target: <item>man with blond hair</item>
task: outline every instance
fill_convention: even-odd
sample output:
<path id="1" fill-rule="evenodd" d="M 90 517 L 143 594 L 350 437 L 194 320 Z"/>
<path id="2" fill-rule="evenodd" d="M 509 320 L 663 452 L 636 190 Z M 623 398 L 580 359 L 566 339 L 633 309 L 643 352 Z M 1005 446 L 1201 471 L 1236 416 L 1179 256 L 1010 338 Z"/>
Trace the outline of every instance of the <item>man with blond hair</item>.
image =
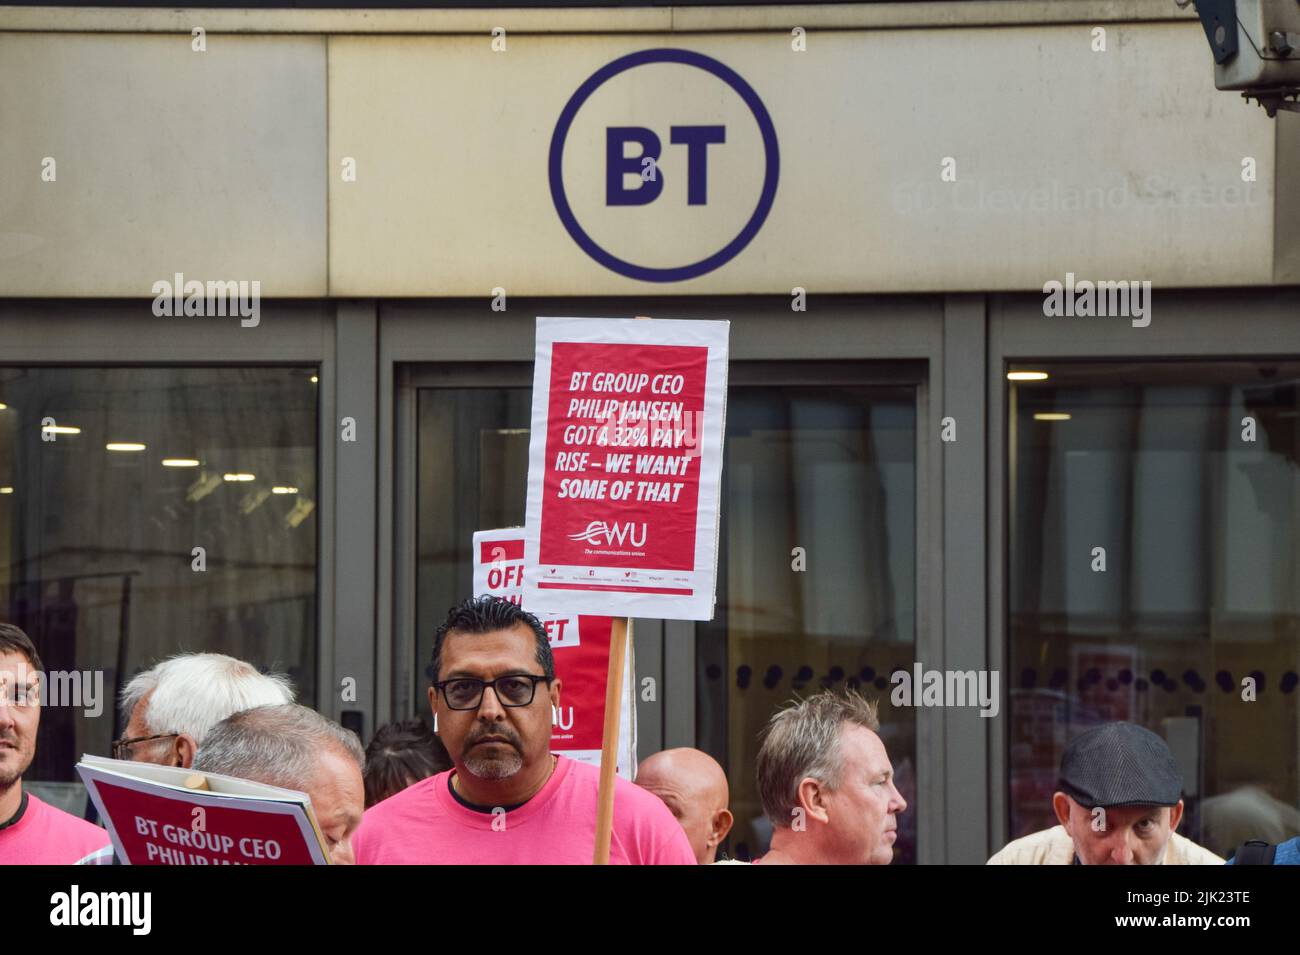
<path id="1" fill-rule="evenodd" d="M 908 807 L 895 785 L 893 769 L 880 736 L 876 706 L 855 692 L 837 693 L 827 690 L 775 713 L 765 730 L 757 761 L 757 784 L 764 811 L 774 829 L 769 852 L 757 861 L 762 864 L 890 864 L 897 835 L 897 816 Z"/>

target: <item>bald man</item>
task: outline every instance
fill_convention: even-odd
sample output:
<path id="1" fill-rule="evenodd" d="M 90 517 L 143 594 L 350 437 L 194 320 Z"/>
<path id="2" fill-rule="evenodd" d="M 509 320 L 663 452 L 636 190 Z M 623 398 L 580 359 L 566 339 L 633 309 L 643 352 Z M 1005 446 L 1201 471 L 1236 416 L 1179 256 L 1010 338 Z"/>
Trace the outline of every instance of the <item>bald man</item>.
<path id="1" fill-rule="evenodd" d="M 708 754 L 692 748 L 677 748 L 656 753 L 640 763 L 635 781 L 637 785 L 656 795 L 663 801 L 685 831 L 699 864 L 714 863 L 718 845 L 724 840 L 733 824 L 733 817 L 728 809 L 729 795 L 728 783 L 722 767 Z"/>

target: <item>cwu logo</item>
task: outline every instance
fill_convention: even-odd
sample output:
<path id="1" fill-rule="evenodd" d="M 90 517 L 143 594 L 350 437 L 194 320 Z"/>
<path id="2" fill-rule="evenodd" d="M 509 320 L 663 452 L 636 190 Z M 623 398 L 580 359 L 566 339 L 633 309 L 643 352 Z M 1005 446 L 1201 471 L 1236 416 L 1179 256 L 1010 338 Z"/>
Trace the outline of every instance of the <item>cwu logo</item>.
<path id="1" fill-rule="evenodd" d="M 647 527 L 646 523 L 634 524 L 607 523 L 603 521 L 592 521 L 581 533 L 568 535 L 570 540 L 583 541 L 598 546 L 604 545 L 621 546 L 626 542 L 635 547 L 644 547 L 647 535 Z M 639 540 L 635 530 L 640 527 L 640 535 Z"/>
<path id="2" fill-rule="evenodd" d="M 773 206 L 779 175 L 779 149 L 772 119 L 754 89 L 734 70 L 714 58 L 688 50 L 665 48 L 630 53 L 597 70 L 577 89 L 562 111 L 552 135 L 549 157 L 550 191 L 558 216 L 575 242 L 594 260 L 624 277 L 653 282 L 676 282 L 695 278 L 717 269 L 740 253 L 758 233 Z M 751 213 L 736 234 L 716 250 L 692 263 L 667 267 L 638 264 L 601 246 L 579 220 L 564 183 L 564 157 L 566 142 L 581 109 L 604 84 L 641 66 L 671 64 L 701 71 L 730 88 L 748 108 L 760 135 L 763 155 L 761 185 Z M 672 122 L 665 131 L 628 123 L 605 126 L 600 160 L 603 164 L 603 196 L 605 208 L 647 207 L 664 200 L 664 186 L 669 176 L 681 176 L 686 186 L 686 207 L 709 207 L 709 181 L 728 168 L 727 123 Z M 670 246 L 678 244 L 679 236 L 664 236 L 661 241 Z M 684 222 L 681 233 L 691 231 Z"/>

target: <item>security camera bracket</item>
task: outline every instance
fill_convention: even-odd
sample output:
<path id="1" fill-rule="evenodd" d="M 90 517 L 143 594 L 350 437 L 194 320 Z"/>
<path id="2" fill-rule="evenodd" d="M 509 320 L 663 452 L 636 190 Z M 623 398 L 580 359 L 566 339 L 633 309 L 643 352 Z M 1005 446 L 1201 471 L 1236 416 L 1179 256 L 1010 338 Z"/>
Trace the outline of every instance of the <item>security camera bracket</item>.
<path id="1" fill-rule="evenodd" d="M 1267 115 L 1271 118 L 1275 117 L 1278 110 L 1300 112 L 1300 104 L 1297 100 L 1300 91 L 1289 88 L 1281 88 L 1274 90 L 1247 91 L 1242 93 L 1242 97 L 1248 101 L 1255 98 L 1266 111 Z"/>
<path id="2" fill-rule="evenodd" d="M 1213 53 L 1216 64 L 1222 64 L 1238 53 L 1238 27 L 1236 9 L 1236 0 L 1195 0 L 1195 7 Z"/>

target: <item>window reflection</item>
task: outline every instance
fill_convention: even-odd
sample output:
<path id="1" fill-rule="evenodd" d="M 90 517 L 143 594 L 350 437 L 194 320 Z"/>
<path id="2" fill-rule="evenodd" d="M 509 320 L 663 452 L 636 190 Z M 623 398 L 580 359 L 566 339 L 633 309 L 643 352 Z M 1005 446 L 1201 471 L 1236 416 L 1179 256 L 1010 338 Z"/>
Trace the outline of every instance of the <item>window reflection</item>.
<path id="1" fill-rule="evenodd" d="M 417 715 L 430 720 L 421 679 L 429 662 L 433 635 L 451 607 L 472 593 L 471 541 L 475 531 L 523 525 L 525 516 L 531 387 L 474 388 L 419 388 L 417 408 L 417 573 L 415 661 Z"/>
<path id="2" fill-rule="evenodd" d="M 717 619 L 699 629 L 698 745 L 727 767 L 737 825 L 730 843 L 738 858 L 766 850 L 766 837 L 753 779 L 757 734 L 775 709 L 794 695 L 827 686 L 854 686 L 881 700 L 882 732 L 906 800 L 915 796 L 915 728 L 910 709 L 904 717 L 888 707 L 887 677 L 893 668 L 910 666 L 915 654 L 915 388 L 895 386 L 733 387 L 729 389 Z M 472 584 L 470 543 L 475 530 L 523 524 L 526 490 L 530 389 L 436 387 L 417 391 L 418 548 L 416 674 L 423 674 L 428 661 L 428 639 L 449 608 L 468 593 Z M 900 816 L 899 859 L 915 861 L 915 815 Z M 791 549 L 805 547 L 808 571 L 793 572 Z"/>
<path id="3" fill-rule="evenodd" d="M 888 677 L 894 669 L 910 669 L 915 658 L 916 392 L 912 386 L 824 385 L 732 387 L 727 406 L 717 616 L 697 629 L 697 721 L 699 744 L 727 767 L 735 826 L 728 841 L 732 857 L 750 859 L 765 853 L 770 837 L 753 777 L 760 730 L 780 705 L 824 688 L 854 687 L 880 702 L 881 730 L 903 797 L 915 808 L 915 719 L 911 711 L 890 707 Z M 916 861 L 916 811 L 902 813 L 895 861 Z M 802 548 L 806 569 L 796 570 L 797 548 Z"/>
<path id="4" fill-rule="evenodd" d="M 1249 837 L 1281 841 L 1300 832 L 1298 799 L 1297 637 L 1300 585 L 1300 475 L 1297 471 L 1300 361 L 1025 364 L 1048 375 L 1043 381 L 1010 382 L 1010 666 L 1011 670 L 1010 795 L 1012 838 L 1055 824 L 1049 805 L 1065 740 L 1087 727 L 1108 720 L 1133 720 L 1164 736 L 1182 767 L 1188 811 L 1181 832 L 1223 856 Z M 1243 679 L 1254 680 L 1255 700 L 1243 701 Z"/>
<path id="5" fill-rule="evenodd" d="M 0 368 L 0 489 L 0 548 L 0 614 L 32 635 L 48 670 L 103 670 L 103 714 L 87 717 L 81 708 L 46 708 L 31 779 L 69 781 L 82 752 L 106 754 L 120 720 L 114 709 L 121 682 L 162 657 L 184 651 L 219 651 L 289 673 L 304 703 L 315 703 L 317 526 L 316 519 L 317 390 L 310 368 Z"/>

